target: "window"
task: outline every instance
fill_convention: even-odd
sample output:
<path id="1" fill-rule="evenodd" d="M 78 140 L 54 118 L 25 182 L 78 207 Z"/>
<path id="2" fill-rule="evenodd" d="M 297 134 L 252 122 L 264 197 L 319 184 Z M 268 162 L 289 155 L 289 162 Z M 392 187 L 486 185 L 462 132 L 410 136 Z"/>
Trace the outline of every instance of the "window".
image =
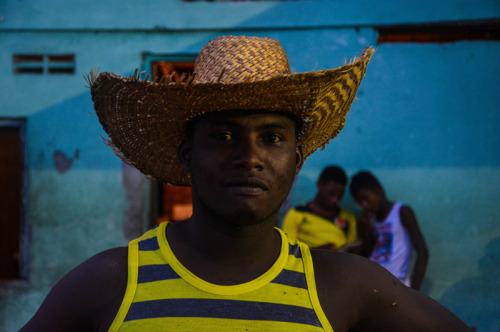
<path id="1" fill-rule="evenodd" d="M 277 1 L 275 0 L 183 0 L 181 1 L 188 2 L 195 2 L 199 1 L 212 2 L 256 2 L 273 1 Z M 301 1 L 299 0 L 278 0 L 283 2 L 286 1 Z"/>
<path id="2" fill-rule="evenodd" d="M 500 40 L 500 19 L 492 20 L 470 21 L 449 22 L 425 24 L 404 25 L 396 26 L 383 26 L 377 28 L 379 34 L 378 43 L 401 43 L 405 42 L 418 43 L 426 43 L 435 42 L 440 43 L 460 41 L 489 40 Z"/>
<path id="3" fill-rule="evenodd" d="M 173 222 L 183 220 L 189 218 L 192 213 L 191 187 L 173 186 L 160 183 L 155 183 L 153 190 L 153 200 L 152 204 L 153 214 L 155 218 L 154 223 L 159 223 L 165 221 L 169 221 Z M 174 82 L 178 80 L 183 76 L 193 74 L 195 55 L 180 55 L 175 57 L 165 57 L 154 55 L 146 55 L 146 62 L 150 63 L 152 76 L 155 81 L 164 76 L 171 77 Z M 171 60 L 163 60 L 168 58 Z"/>
<path id="4" fill-rule="evenodd" d="M 169 76 L 173 74 L 173 82 L 179 80 L 182 74 L 189 75 L 193 73 L 194 66 L 194 62 L 187 62 L 181 61 L 175 62 L 157 61 L 151 62 L 153 78 L 155 80 L 160 78 L 163 76 Z"/>
<path id="5" fill-rule="evenodd" d="M 7 280 L 23 279 L 27 277 L 27 253 L 25 249 L 27 244 L 25 216 L 25 203 L 24 203 L 26 180 L 24 139 L 24 132 L 25 124 L 24 120 L 0 119 L 0 226 L 1 230 L 0 235 L 0 279 Z"/>
<path id="6" fill-rule="evenodd" d="M 61 54 L 57 55 L 55 54 L 50 55 L 34 54 L 15 54 L 13 57 L 13 69 L 15 74 L 71 74 L 75 74 L 75 55 L 71 54 Z"/>
<path id="7" fill-rule="evenodd" d="M 191 187 L 174 186 L 170 185 L 161 184 L 159 188 L 159 205 L 158 222 L 169 221 L 175 222 L 189 218 L 192 214 L 192 208 Z"/>

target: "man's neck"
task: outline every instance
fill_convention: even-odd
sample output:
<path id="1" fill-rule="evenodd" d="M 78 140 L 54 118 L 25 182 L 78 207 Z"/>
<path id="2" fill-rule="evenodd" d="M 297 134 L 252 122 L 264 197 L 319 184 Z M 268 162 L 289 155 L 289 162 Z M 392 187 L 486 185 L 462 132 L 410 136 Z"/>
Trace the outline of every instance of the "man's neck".
<path id="1" fill-rule="evenodd" d="M 177 223 L 167 227 L 167 236 L 170 246 L 178 260 L 188 269 L 199 277 L 209 282 L 225 285 L 238 284 L 252 280 L 261 275 L 271 267 L 279 255 L 281 247 L 281 239 L 278 232 L 273 230 L 274 225 L 269 222 L 252 225 L 241 226 L 205 219 L 201 220 L 194 215 L 190 220 Z"/>

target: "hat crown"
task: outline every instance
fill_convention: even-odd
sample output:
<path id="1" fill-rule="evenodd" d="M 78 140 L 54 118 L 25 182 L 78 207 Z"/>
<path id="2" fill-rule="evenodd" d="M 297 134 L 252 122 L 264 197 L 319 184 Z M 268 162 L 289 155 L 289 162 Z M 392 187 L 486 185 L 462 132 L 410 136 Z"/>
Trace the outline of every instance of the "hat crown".
<path id="1" fill-rule="evenodd" d="M 194 83 L 236 83 L 251 82 L 269 79 L 276 76 L 281 75 L 290 74 L 290 69 L 287 57 L 285 52 L 278 41 L 267 37 L 261 38 L 257 37 L 235 36 L 223 36 L 212 40 L 205 45 L 200 52 L 195 62 L 194 75 Z"/>

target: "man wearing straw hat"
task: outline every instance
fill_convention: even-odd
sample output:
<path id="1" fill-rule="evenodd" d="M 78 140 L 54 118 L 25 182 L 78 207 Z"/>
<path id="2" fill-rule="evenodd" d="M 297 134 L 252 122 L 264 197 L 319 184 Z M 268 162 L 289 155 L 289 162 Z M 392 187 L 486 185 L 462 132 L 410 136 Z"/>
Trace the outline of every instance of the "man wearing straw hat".
<path id="1" fill-rule="evenodd" d="M 162 223 L 125 247 L 108 250 L 91 258 L 66 275 L 51 291 L 37 313 L 22 331 L 345 331 L 467 331 L 465 324 L 443 307 L 424 295 L 405 286 L 384 269 L 361 257 L 343 253 L 309 249 L 305 244 L 291 240 L 275 226 L 279 210 L 306 158 L 334 138 L 341 129 L 373 51 L 369 48 L 356 60 L 339 68 L 316 72 L 291 74 L 286 55 L 277 41 L 269 38 L 223 36 L 215 39 L 204 46 L 196 60 L 194 76 L 174 83 L 168 81 L 150 82 L 137 76 L 126 78 L 111 73 L 91 74 L 89 80 L 95 108 L 100 121 L 110 138 L 109 143 L 120 157 L 146 175 L 173 185 L 192 185 L 193 215 L 188 220 L 172 224 Z"/>

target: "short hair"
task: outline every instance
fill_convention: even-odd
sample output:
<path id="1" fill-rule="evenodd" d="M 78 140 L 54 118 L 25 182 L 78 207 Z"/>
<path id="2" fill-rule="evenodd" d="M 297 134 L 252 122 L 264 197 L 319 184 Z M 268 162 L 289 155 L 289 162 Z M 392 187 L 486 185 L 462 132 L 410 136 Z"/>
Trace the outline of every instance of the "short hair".
<path id="1" fill-rule="evenodd" d="M 348 181 L 347 176 L 343 169 L 341 167 L 337 166 L 327 166 L 322 172 L 318 180 L 318 183 L 327 183 L 331 181 L 341 185 L 346 186 Z"/>
<path id="2" fill-rule="evenodd" d="M 351 196 L 355 196 L 362 190 L 372 190 L 381 189 L 383 192 L 383 188 L 378 179 L 371 173 L 367 171 L 360 171 L 351 177 L 350 190 Z"/>

